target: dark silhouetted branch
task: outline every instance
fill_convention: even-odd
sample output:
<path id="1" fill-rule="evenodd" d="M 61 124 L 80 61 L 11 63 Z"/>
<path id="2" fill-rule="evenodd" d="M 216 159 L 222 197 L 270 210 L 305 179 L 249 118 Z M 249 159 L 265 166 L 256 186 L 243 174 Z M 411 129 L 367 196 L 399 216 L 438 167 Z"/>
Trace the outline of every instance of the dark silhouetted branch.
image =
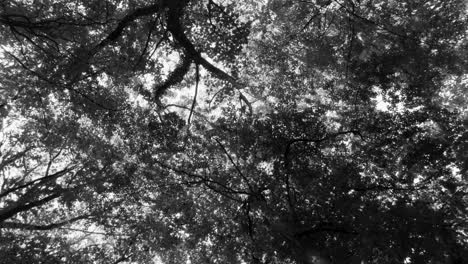
<path id="1" fill-rule="evenodd" d="M 43 198 L 32 202 L 26 203 L 24 203 L 17 205 L 12 208 L 7 208 L 1 211 L 0 212 L 0 223 L 12 217 L 18 213 L 26 211 L 32 209 L 32 208 L 41 206 L 61 196 L 61 192 L 56 192 L 52 194 Z"/>
<path id="2" fill-rule="evenodd" d="M 65 226 L 66 225 L 70 224 L 77 221 L 89 218 L 92 215 L 82 215 L 84 216 L 80 216 L 69 219 L 65 221 L 60 222 L 46 225 L 42 225 L 30 224 L 14 222 L 6 222 L 0 223 L 0 228 L 18 229 L 29 230 L 49 230 Z"/>

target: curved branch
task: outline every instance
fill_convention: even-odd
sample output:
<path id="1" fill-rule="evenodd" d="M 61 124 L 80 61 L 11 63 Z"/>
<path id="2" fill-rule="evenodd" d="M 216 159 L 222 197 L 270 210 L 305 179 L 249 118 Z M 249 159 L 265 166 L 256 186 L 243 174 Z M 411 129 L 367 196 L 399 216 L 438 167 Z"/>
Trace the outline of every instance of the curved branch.
<path id="1" fill-rule="evenodd" d="M 154 87 L 154 93 L 153 97 L 155 101 L 159 104 L 161 103 L 159 101 L 161 97 L 170 87 L 175 85 L 181 82 L 186 74 L 188 73 L 192 61 L 190 57 L 188 56 L 184 56 L 176 67 L 169 75 L 167 79 L 162 83 Z"/>
<path id="2" fill-rule="evenodd" d="M 88 63 L 90 59 L 104 48 L 111 43 L 116 41 L 122 34 L 125 28 L 131 23 L 140 17 L 152 15 L 158 12 L 160 9 L 161 4 L 157 3 L 155 4 L 139 8 L 122 18 L 117 25 L 117 27 L 113 30 L 100 42 L 90 50 L 86 51 L 83 51 L 83 54 L 77 58 L 77 61 L 73 62 L 71 67 L 73 68 L 73 73 L 68 84 L 68 86 L 76 82 L 79 78 L 81 74 L 85 69 L 84 65 Z"/>
<path id="3" fill-rule="evenodd" d="M 204 58 L 201 55 L 196 49 L 194 45 L 188 38 L 184 32 L 180 19 L 182 15 L 182 11 L 181 7 L 176 9 L 169 10 L 168 15 L 167 24 L 167 28 L 171 33 L 176 41 L 185 49 L 186 55 L 192 59 L 196 64 L 200 64 L 208 71 L 216 77 L 220 79 L 228 82 L 232 84 L 235 88 L 239 90 L 241 100 L 245 102 L 249 109 L 250 113 L 254 113 L 253 112 L 251 104 L 244 95 L 240 92 L 246 85 L 239 82 L 233 77 L 209 62 Z"/>

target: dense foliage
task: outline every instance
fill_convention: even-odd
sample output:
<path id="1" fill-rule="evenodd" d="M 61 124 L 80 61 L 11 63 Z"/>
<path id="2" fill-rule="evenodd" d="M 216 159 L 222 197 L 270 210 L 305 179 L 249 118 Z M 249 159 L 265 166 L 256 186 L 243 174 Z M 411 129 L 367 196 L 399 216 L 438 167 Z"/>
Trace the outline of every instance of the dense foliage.
<path id="1" fill-rule="evenodd" d="M 467 8 L 465 0 L 375 0 L 245 1 L 217 0 L 76 0 L 16 0 L 0 2 L 0 141 L 0 263 L 378 263 L 407 263 L 460 264 L 468 262 L 468 45 Z"/>

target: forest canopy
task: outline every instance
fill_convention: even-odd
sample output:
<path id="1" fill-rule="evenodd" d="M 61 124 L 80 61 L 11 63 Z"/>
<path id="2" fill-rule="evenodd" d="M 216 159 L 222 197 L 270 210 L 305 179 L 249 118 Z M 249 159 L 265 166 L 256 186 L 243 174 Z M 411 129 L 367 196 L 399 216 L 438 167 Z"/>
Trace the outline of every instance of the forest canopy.
<path id="1" fill-rule="evenodd" d="M 240 263 L 355 264 L 385 263 L 464 264 L 468 259 L 468 8 L 466 0 L 259 0 L 111 0 L 13 0 L 0 3 L 0 263 Z"/>

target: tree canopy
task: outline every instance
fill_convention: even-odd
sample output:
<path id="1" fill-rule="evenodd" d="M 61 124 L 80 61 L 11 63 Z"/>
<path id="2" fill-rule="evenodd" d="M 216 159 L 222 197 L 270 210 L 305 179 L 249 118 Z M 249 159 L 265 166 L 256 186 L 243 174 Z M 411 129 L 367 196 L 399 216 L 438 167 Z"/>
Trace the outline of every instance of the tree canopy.
<path id="1" fill-rule="evenodd" d="M 461 264 L 468 260 L 468 10 L 466 0 L 312 0 L 308 1 L 262 0 L 112 0 L 13 0 L 0 3 L 0 263 L 259 263 L 338 264 L 402 263 Z"/>

